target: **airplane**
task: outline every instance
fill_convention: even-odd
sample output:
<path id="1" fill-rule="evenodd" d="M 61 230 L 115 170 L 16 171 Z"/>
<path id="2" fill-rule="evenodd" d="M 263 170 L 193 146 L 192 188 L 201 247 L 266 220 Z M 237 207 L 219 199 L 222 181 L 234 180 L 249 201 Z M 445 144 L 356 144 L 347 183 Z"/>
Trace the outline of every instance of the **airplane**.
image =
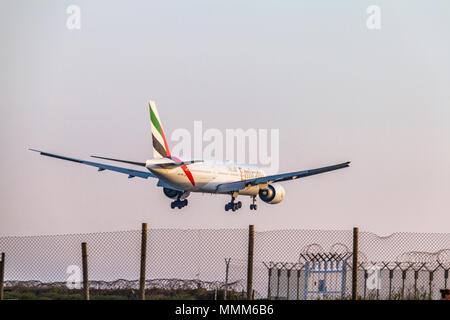
<path id="1" fill-rule="evenodd" d="M 241 201 L 234 202 L 239 195 L 249 196 L 253 199 L 249 210 L 257 210 L 256 197 L 269 204 L 278 204 L 285 198 L 285 190 L 280 182 L 297 179 L 349 167 L 350 161 L 330 166 L 307 170 L 271 175 L 266 175 L 263 170 L 255 166 L 235 164 L 230 162 L 222 162 L 202 160 L 181 160 L 171 154 L 168 145 L 157 109 L 154 101 L 150 101 L 149 106 L 153 151 L 153 158 L 143 162 L 124 160 L 93 155 L 94 158 L 124 163 L 131 165 L 145 168 L 147 171 L 138 170 L 78 159 L 29 148 L 29 150 L 37 152 L 41 155 L 95 167 L 100 171 L 108 170 L 128 175 L 128 178 L 158 178 L 157 186 L 163 188 L 164 195 L 175 201 L 171 202 L 171 209 L 176 208 L 180 209 L 188 205 L 188 197 L 191 192 L 230 195 L 232 200 L 225 205 L 225 211 L 236 211 L 242 207 Z"/>

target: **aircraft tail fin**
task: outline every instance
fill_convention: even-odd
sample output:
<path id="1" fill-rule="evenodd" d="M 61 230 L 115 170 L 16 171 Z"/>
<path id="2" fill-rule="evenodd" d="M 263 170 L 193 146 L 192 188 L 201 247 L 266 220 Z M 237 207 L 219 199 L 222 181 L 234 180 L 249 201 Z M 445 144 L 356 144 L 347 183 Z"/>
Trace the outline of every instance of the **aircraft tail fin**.
<path id="1" fill-rule="evenodd" d="M 162 126 L 160 118 L 157 110 L 154 101 L 150 101 L 149 104 L 150 117 L 152 136 L 153 152 L 153 156 L 155 159 L 162 158 L 170 158 L 171 156 L 165 135 Z"/>

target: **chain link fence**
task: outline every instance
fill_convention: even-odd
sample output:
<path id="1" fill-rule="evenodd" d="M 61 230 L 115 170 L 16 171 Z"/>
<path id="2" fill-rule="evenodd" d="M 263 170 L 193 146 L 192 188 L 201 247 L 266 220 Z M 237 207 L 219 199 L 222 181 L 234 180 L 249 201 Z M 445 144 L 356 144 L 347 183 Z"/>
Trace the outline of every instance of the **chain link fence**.
<path id="1" fill-rule="evenodd" d="M 156 229 L 149 228 L 144 256 L 141 251 L 141 230 L 98 233 L 16 237 L 0 237 L 0 252 L 5 252 L 4 271 L 4 299 L 83 299 L 83 269 L 81 243 L 87 243 L 87 258 L 90 299 L 139 299 L 141 258 L 145 259 L 145 299 L 247 299 L 249 248 L 249 231 L 245 229 L 198 230 Z M 353 230 L 281 230 L 255 232 L 252 275 L 252 291 L 250 295 L 255 299 L 348 299 L 352 297 L 353 279 Z M 450 266 L 450 234 L 412 233 L 395 233 L 387 237 L 380 237 L 370 232 L 359 232 L 358 249 L 357 296 L 361 299 L 440 299 L 439 289 L 447 288 L 448 273 Z"/>

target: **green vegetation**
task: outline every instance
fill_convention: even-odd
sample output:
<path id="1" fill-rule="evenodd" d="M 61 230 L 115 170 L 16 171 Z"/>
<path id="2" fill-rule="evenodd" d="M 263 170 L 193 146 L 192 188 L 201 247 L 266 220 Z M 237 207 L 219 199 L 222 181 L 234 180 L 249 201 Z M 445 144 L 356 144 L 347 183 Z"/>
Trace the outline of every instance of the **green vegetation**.
<path id="1" fill-rule="evenodd" d="M 80 290 L 67 289 L 63 287 L 46 288 L 17 286 L 5 288 L 5 299 L 24 300 L 82 300 L 83 296 Z M 146 291 L 146 299 L 151 300 L 213 300 L 216 294 L 214 291 L 208 290 L 202 288 L 198 289 L 160 289 L 154 288 Z M 106 290 L 90 289 L 90 296 L 91 300 L 135 300 L 138 296 L 138 291 L 134 289 L 116 289 Z M 243 299 L 243 293 L 228 291 L 228 298 L 231 300 Z M 217 291 L 217 299 L 223 299 L 223 291 Z"/>

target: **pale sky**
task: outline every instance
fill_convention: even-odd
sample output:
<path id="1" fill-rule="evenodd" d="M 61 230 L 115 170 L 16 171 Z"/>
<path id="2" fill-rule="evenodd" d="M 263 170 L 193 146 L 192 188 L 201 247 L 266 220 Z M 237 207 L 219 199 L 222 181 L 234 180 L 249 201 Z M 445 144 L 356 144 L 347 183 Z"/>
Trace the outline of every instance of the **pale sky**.
<path id="1" fill-rule="evenodd" d="M 148 222 L 149 227 L 190 228 L 247 228 L 248 224 L 255 224 L 257 230 L 290 229 L 348 229 L 354 226 L 381 234 L 401 231 L 448 232 L 450 223 L 450 43 L 450 1 L 172 1 L 2 1 L 0 15 L 0 104 L 0 145 L 2 155 L 0 165 L 0 236 L 74 233 L 139 229 L 141 222 Z M 284 183 L 287 194 L 282 204 L 270 205 L 259 201 L 258 211 L 249 211 L 250 198 L 242 197 L 243 208 L 236 213 L 224 212 L 224 206 L 230 197 L 191 194 L 187 208 L 173 210 L 155 179 L 145 180 L 111 172 L 98 173 L 94 168 L 40 156 L 26 149 L 30 147 L 84 159 L 94 154 L 141 161 L 152 157 L 150 126 L 147 103 L 151 99 L 155 101 L 167 136 L 180 127 L 193 130 L 194 120 L 201 120 L 205 129 L 263 128 L 280 130 L 280 172 L 303 170 L 352 160 L 351 168 Z M 68 30 L 66 7 L 73 3 L 81 8 L 81 30 Z M 374 4 L 381 8 L 381 30 L 368 30 L 366 8 Z"/>

